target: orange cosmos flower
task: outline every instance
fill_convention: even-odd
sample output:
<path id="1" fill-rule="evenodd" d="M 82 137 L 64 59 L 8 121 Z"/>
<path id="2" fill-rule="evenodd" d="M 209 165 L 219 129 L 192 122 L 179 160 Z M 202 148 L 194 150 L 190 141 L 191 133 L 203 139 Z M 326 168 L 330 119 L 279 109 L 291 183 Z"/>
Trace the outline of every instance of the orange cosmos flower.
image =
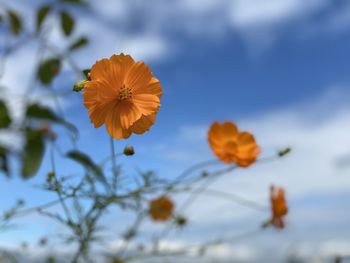
<path id="1" fill-rule="evenodd" d="M 276 188 L 273 186 L 271 186 L 270 191 L 270 196 L 272 215 L 271 224 L 280 229 L 284 228 L 284 224 L 283 217 L 288 214 L 288 209 L 285 198 L 284 193 L 284 189 L 282 188 Z"/>
<path id="2" fill-rule="evenodd" d="M 89 79 L 84 86 L 84 105 L 88 110 L 91 121 L 96 129 L 104 124 L 108 132 L 112 137 L 117 139 L 128 138 L 132 133 L 141 134 L 148 130 L 154 124 L 156 115 L 160 106 L 160 98 L 162 94 L 162 89 L 159 80 L 153 76 L 148 66 L 141 62 L 135 62 L 132 57 L 128 55 L 121 54 L 119 55 L 114 55 L 108 59 L 103 59 L 97 62 L 92 66 Z"/>
<path id="3" fill-rule="evenodd" d="M 253 135 L 247 132 L 239 132 L 237 126 L 233 123 L 229 122 L 225 122 L 221 124 L 216 122 L 211 125 L 208 134 L 208 140 L 211 148 L 216 156 L 222 161 L 226 163 L 234 163 L 241 167 L 247 167 L 256 161 L 257 156 L 260 152 L 260 148 L 256 143 Z"/>
<path id="4" fill-rule="evenodd" d="M 163 196 L 158 198 L 151 201 L 150 203 L 149 212 L 153 220 L 158 221 L 166 221 L 170 219 L 172 215 L 174 207 L 174 205 L 172 201 L 167 197 Z"/>

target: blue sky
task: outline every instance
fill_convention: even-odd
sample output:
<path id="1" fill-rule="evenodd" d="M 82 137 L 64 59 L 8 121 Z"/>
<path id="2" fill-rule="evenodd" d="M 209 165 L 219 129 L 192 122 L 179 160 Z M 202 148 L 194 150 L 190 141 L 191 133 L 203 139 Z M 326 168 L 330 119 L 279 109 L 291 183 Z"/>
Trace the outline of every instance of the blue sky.
<path id="1" fill-rule="evenodd" d="M 268 231 L 252 241 L 247 240 L 240 246 L 246 257 L 241 262 L 252 262 L 278 244 L 284 244 L 280 255 L 276 255 L 275 261 L 285 257 L 290 247 L 302 251 L 325 251 L 329 254 L 350 252 L 350 209 L 346 201 L 350 196 L 349 167 L 335 168 L 336 159 L 350 155 L 350 141 L 348 135 L 350 127 L 350 74 L 349 48 L 350 44 L 350 5 L 348 1 L 313 0 L 307 2 L 300 0 L 181 0 L 169 2 L 160 0 L 148 1 L 105 0 L 102 4 L 92 3 L 91 12 L 75 8 L 71 10 L 79 18 L 75 36 L 85 33 L 92 36 L 90 46 L 77 52 L 74 57 L 82 68 L 89 67 L 97 60 L 115 53 L 126 52 L 150 65 L 153 72 L 161 81 L 164 93 L 156 124 L 148 133 L 117 144 L 119 149 L 128 144 L 135 145 L 137 156 L 126 160 L 126 169 L 154 169 L 164 176 L 173 176 L 189 165 L 212 157 L 206 142 L 206 131 L 211 122 L 229 120 L 237 122 L 239 126 L 255 133 L 265 156 L 284 146 L 290 146 L 295 150 L 285 160 L 267 164 L 234 174 L 215 184 L 214 188 L 232 192 L 267 203 L 267 189 L 271 182 L 285 187 L 291 208 L 287 230 L 283 232 Z M 184 244 L 189 240 L 199 240 L 207 235 L 202 232 L 209 229 L 207 236 L 223 233 L 231 227 L 233 236 L 242 230 L 254 228 L 264 216 L 221 200 L 205 198 L 187 212 L 195 224 L 191 225 L 188 234 L 174 235 L 169 242 Z M 80 94 L 73 94 L 62 100 L 66 116 L 80 128 L 79 146 L 100 160 L 109 154 L 108 138 L 104 128 L 95 130 L 90 123 Z M 24 183 L 17 179 L 6 180 L 2 178 L 0 198 L 7 201 L 0 208 L 6 208 L 14 197 L 29 195 L 34 205 L 55 197 L 39 192 L 31 186 L 42 181 L 49 167 L 45 163 L 36 179 Z M 25 47 L 9 59 L 6 73 L 0 84 L 9 87 L 20 87 L 29 78 L 31 67 L 22 61 L 31 61 L 35 43 Z M 0 1 L 19 9 L 27 18 L 29 28 L 34 7 L 43 1 Z M 58 90 L 69 90 L 74 82 L 74 77 L 67 65 L 53 86 Z M 44 232 L 34 221 L 38 219 L 32 216 L 34 229 L 27 224 L 21 239 L 32 239 L 46 231 L 55 232 L 57 227 L 46 226 Z M 49 39 L 59 47 L 67 44 L 58 29 L 54 28 Z M 0 244 L 9 239 L 15 244 L 21 231 L 4 233 L 0 239 Z M 78 167 L 64 161 L 61 166 L 62 172 L 80 171 Z M 17 102 L 9 97 L 15 115 L 20 115 Z M 58 128 L 63 148 L 67 143 L 67 135 Z M 113 223 L 113 213 L 106 218 L 106 222 Z M 231 250 L 229 245 L 218 251 Z M 220 218 L 214 217 L 214 213 L 220 213 Z M 56 19 L 48 22 L 55 26 Z M 22 79 L 17 78 L 20 71 Z M 204 208 L 201 202 L 208 204 Z M 11 140 L 5 136 L 3 140 Z"/>

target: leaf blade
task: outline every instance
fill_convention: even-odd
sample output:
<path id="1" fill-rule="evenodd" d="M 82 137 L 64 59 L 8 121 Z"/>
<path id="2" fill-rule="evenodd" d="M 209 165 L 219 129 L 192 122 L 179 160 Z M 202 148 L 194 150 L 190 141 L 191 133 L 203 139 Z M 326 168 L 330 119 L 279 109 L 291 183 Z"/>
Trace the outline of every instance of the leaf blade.
<path id="1" fill-rule="evenodd" d="M 10 27 L 13 34 L 15 35 L 19 35 L 21 33 L 22 29 L 22 23 L 21 19 L 16 12 L 15 12 L 11 10 L 7 10 L 7 14 L 9 18 L 10 23 Z"/>
<path id="2" fill-rule="evenodd" d="M 38 131 L 33 130 L 28 128 L 26 131 L 26 142 L 22 156 L 22 178 L 29 179 L 36 175 L 41 165 L 44 156 L 45 148 L 44 140 L 41 133 Z"/>
<path id="3" fill-rule="evenodd" d="M 12 121 L 8 110 L 6 105 L 4 101 L 0 100 L 0 129 L 7 128 L 11 125 Z"/>
<path id="4" fill-rule="evenodd" d="M 51 11 L 51 7 L 49 5 L 45 5 L 41 7 L 38 11 L 37 16 L 36 29 L 38 32 L 40 28 L 44 22 L 47 16 L 50 12 Z"/>
<path id="5" fill-rule="evenodd" d="M 69 36 L 73 32 L 75 25 L 75 21 L 73 17 L 67 12 L 66 11 L 62 11 L 60 14 L 61 18 L 61 27 L 65 36 Z"/>
<path id="6" fill-rule="evenodd" d="M 107 183 L 106 179 L 104 176 L 102 169 L 92 161 L 90 157 L 84 153 L 81 152 L 76 150 L 71 150 L 73 151 L 70 151 L 65 155 L 69 158 L 80 164 L 88 170 L 92 172 L 98 180 L 102 181 L 105 185 Z"/>
<path id="7" fill-rule="evenodd" d="M 75 134 L 78 134 L 78 129 L 72 124 L 60 117 L 55 114 L 50 108 L 37 104 L 30 104 L 27 106 L 26 113 L 26 117 L 28 118 L 45 120 L 54 122 L 58 124 L 60 124 L 64 126 Z"/>
<path id="8" fill-rule="evenodd" d="M 0 147 L 0 172 L 3 172 L 8 178 L 10 175 L 10 173 L 8 161 L 8 154 L 7 149 L 1 146 Z"/>
<path id="9" fill-rule="evenodd" d="M 84 37 L 82 37 L 78 39 L 70 45 L 69 50 L 73 51 L 74 50 L 81 48 L 87 45 L 89 42 L 88 38 Z"/>

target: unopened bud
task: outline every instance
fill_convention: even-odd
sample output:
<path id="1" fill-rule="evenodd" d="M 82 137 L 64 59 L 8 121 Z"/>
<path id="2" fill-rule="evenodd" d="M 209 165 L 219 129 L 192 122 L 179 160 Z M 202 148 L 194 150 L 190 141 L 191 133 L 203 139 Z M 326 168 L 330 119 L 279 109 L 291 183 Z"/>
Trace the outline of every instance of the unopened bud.
<path id="1" fill-rule="evenodd" d="M 78 92 L 79 92 L 84 89 L 85 85 L 87 81 L 88 80 L 83 80 L 81 81 L 76 83 L 73 87 L 73 91 Z"/>
<path id="2" fill-rule="evenodd" d="M 131 146 L 127 146 L 124 148 L 124 152 L 123 150 L 124 155 L 129 156 L 134 155 L 135 153 L 134 148 Z"/>
<path id="3" fill-rule="evenodd" d="M 281 157 L 282 157 L 290 153 L 291 152 L 291 148 L 290 147 L 286 147 L 288 148 L 282 149 L 282 150 L 278 152 L 278 156 Z"/>
<path id="4" fill-rule="evenodd" d="M 50 182 L 51 182 L 55 175 L 55 173 L 53 172 L 49 172 L 47 175 L 47 181 Z"/>
<path id="5" fill-rule="evenodd" d="M 176 221 L 177 226 L 182 227 L 186 226 L 187 224 L 187 219 L 183 216 L 179 215 L 181 216 L 177 216 L 175 219 L 175 223 Z"/>

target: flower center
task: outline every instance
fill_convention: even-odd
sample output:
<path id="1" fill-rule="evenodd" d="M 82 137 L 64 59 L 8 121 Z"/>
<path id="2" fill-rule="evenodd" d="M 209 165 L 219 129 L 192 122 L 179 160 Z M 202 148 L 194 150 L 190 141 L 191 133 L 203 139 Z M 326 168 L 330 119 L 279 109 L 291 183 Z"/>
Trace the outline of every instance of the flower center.
<path id="1" fill-rule="evenodd" d="M 124 100 L 128 99 L 132 97 L 132 89 L 129 87 L 125 86 L 125 84 L 123 84 L 119 91 L 119 100 Z"/>

